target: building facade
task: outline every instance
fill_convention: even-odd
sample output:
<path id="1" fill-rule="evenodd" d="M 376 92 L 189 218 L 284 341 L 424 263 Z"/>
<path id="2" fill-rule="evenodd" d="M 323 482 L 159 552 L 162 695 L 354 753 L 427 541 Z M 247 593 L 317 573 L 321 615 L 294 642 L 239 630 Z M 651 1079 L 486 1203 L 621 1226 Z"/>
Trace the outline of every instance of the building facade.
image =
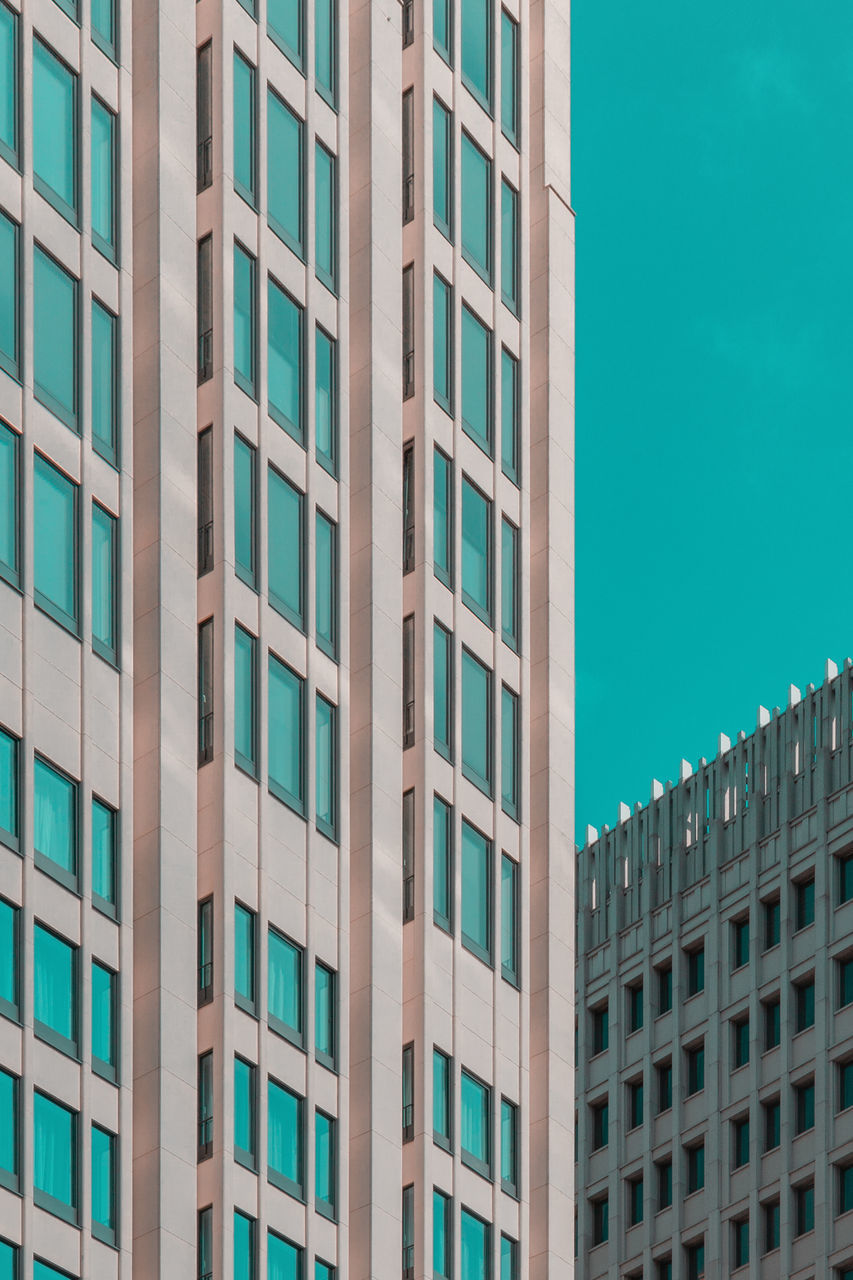
<path id="1" fill-rule="evenodd" d="M 623 804 L 617 826 L 600 834 L 590 828 L 578 862 L 578 1034 L 576 1174 L 578 1181 L 578 1276 L 687 1280 L 733 1275 L 749 1280 L 850 1280 L 853 1275 L 853 671 L 849 659 L 840 673 L 828 662 L 825 683 L 801 695 L 792 685 L 784 712 L 759 710 L 757 730 L 732 744 L 722 735 L 716 760 L 683 766 L 678 784 L 654 785 L 650 803 L 631 812 Z"/>
<path id="2" fill-rule="evenodd" d="M 573 753 L 573 216 L 569 202 L 568 7 L 553 0 L 350 0 L 0 0 L 0 1278 L 315 1280 L 387 1276 L 517 1280 L 571 1275 L 572 996 L 562 979 L 574 963 L 571 832 Z"/>

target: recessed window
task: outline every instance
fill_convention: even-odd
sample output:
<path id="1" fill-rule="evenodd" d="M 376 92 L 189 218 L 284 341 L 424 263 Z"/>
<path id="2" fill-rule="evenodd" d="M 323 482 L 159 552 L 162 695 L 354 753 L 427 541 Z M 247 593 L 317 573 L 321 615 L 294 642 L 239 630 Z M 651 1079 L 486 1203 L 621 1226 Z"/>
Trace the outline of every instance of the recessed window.
<path id="1" fill-rule="evenodd" d="M 324 1216 L 334 1220 L 336 1215 L 336 1120 L 317 1108 L 315 1115 L 315 1209 Z"/>
<path id="2" fill-rule="evenodd" d="M 315 734 L 315 775 L 316 825 L 318 830 L 333 840 L 337 840 L 338 786 L 337 763 L 337 708 L 321 695 L 316 695 Z"/>
<path id="3" fill-rule="evenodd" d="M 35 188 L 69 221 L 76 226 L 78 207 L 78 93 L 77 76 L 40 39 L 35 39 L 33 46 L 33 168 Z"/>
<path id="4" fill-rule="evenodd" d="M 705 957 L 704 946 L 686 951 L 687 971 L 687 995 L 691 997 L 703 991 L 705 983 L 704 963 Z"/>
<path id="5" fill-rule="evenodd" d="M 685 1254 L 687 1266 L 687 1280 L 702 1280 L 705 1276 L 705 1255 L 704 1242 L 688 1245 L 685 1250 Z"/>
<path id="6" fill-rule="evenodd" d="M 765 1253 L 778 1249 L 780 1244 L 780 1203 L 778 1199 L 762 1205 L 763 1214 L 764 1238 L 763 1242 Z"/>
<path id="7" fill-rule="evenodd" d="M 289 1089 L 269 1077 L 267 1092 L 268 1117 L 267 1122 L 267 1168 L 269 1181 L 297 1199 L 304 1200 L 304 1099 Z"/>
<path id="8" fill-rule="evenodd" d="M 491 0 L 462 0 L 461 11 L 461 58 L 463 82 L 487 111 L 491 111 L 492 79 L 492 9 Z"/>
<path id="9" fill-rule="evenodd" d="M 602 1101 L 593 1103 L 590 1109 L 591 1115 L 592 1139 L 592 1150 L 597 1151 L 607 1146 L 609 1139 L 609 1101 L 605 1097 Z"/>
<path id="10" fill-rule="evenodd" d="M 627 1107 L 627 1123 L 629 1131 L 642 1125 L 644 1117 L 644 1090 L 642 1078 L 638 1080 L 629 1082 L 626 1087 Z"/>
<path id="11" fill-rule="evenodd" d="M 91 97 L 91 198 L 92 244 L 112 262 L 116 262 L 118 254 L 117 179 L 116 171 L 118 128 L 117 118 L 96 96 Z"/>
<path id="12" fill-rule="evenodd" d="M 491 1090 L 488 1086 L 464 1070 L 461 1074 L 461 1149 L 463 1162 L 486 1177 L 491 1177 Z"/>
<path id="13" fill-rule="evenodd" d="M 815 1019 L 815 988 L 814 977 L 812 976 L 807 979 L 794 984 L 796 1019 L 796 1029 L 798 1033 L 813 1026 Z"/>
<path id="14" fill-rule="evenodd" d="M 814 877 L 797 882 L 794 886 L 795 908 L 795 929 L 799 930 L 813 923 L 815 918 L 815 886 Z"/>
<path id="15" fill-rule="evenodd" d="M 705 1188 L 705 1151 L 704 1144 L 700 1143 L 687 1148 L 686 1154 L 687 1160 L 687 1185 L 688 1195 Z"/>
<path id="16" fill-rule="evenodd" d="M 304 363 L 303 346 L 304 315 L 302 307 L 270 277 L 268 281 L 268 410 L 271 417 L 299 443 L 303 443 L 302 373 Z"/>
<path id="17" fill-rule="evenodd" d="M 519 385 L 518 362 L 506 348 L 501 348 L 501 462 L 503 473 L 517 485 L 519 480 Z"/>
<path id="18" fill-rule="evenodd" d="M 838 1213 L 843 1214 L 853 1210 L 853 1164 L 849 1164 L 838 1169 Z"/>
<path id="19" fill-rule="evenodd" d="M 436 1144 L 448 1151 L 452 1149 L 452 1059 L 441 1051 L 434 1047 L 433 1054 L 433 1138 Z"/>
<path id="20" fill-rule="evenodd" d="M 748 1163 L 750 1158 L 749 1135 L 749 1116 L 738 1118 L 732 1122 L 732 1135 L 733 1149 L 732 1154 L 733 1168 L 737 1169 L 742 1167 Z"/>
<path id="21" fill-rule="evenodd" d="M 608 1001 L 591 1010 L 591 1047 L 593 1056 L 606 1051 L 609 1045 L 609 1008 Z"/>
<path id="22" fill-rule="evenodd" d="M 415 189 L 414 160 L 414 89 L 410 88 L 402 94 L 402 145 L 401 149 L 402 161 L 402 208 L 404 225 L 412 221 L 414 217 Z"/>
<path id="23" fill-rule="evenodd" d="M 492 696 L 491 689 L 492 673 L 467 648 L 462 649 L 462 769 L 464 776 L 488 796 L 492 794 Z"/>
<path id="24" fill-rule="evenodd" d="M 656 1164 L 658 1189 L 657 1206 L 659 1213 L 672 1205 L 672 1162 L 670 1158 Z"/>
<path id="25" fill-rule="evenodd" d="M 640 1224 L 643 1220 L 643 1181 L 642 1177 L 627 1179 L 628 1224 L 629 1228 Z"/>
<path id="26" fill-rule="evenodd" d="M 92 1043 L 91 1048 L 93 1070 L 107 1079 L 117 1081 L 118 1064 L 118 975 L 97 960 L 93 960 L 91 970 L 92 1014 Z"/>
<path id="27" fill-rule="evenodd" d="M 304 40 L 304 20 L 302 0 L 268 0 L 267 9 L 268 30 L 271 37 L 298 69 L 302 71 Z"/>
<path id="28" fill-rule="evenodd" d="M 641 981 L 627 987 L 626 993 L 629 1034 L 642 1029 L 644 1018 L 644 998 L 643 985 Z"/>
<path id="29" fill-rule="evenodd" d="M 36 922 L 34 926 L 33 954 L 34 970 L 34 1028 L 38 1036 L 70 1056 L 78 1058 L 78 948 L 55 933 Z"/>
<path id="30" fill-rule="evenodd" d="M 214 1117 L 213 1104 L 213 1054 L 211 1049 L 201 1054 L 198 1059 L 198 1081 L 197 1090 L 198 1104 L 197 1127 L 197 1158 L 199 1162 L 212 1155 Z"/>
<path id="31" fill-rule="evenodd" d="M 704 1089 L 705 1049 L 704 1051 L 704 1041 L 687 1049 L 685 1055 L 687 1071 L 687 1095 L 690 1096 Z"/>
<path id="32" fill-rule="evenodd" d="M 660 1016 L 670 1011 L 672 1007 L 672 968 L 670 964 L 656 970 L 658 982 L 658 1015 Z"/>
<path id="33" fill-rule="evenodd" d="M 92 642 L 93 650 L 115 666 L 118 659 L 118 592 L 117 587 L 119 552 L 118 521 L 97 503 L 92 504 Z"/>
<path id="34" fill-rule="evenodd" d="M 403 527 L 402 570 L 404 575 L 413 571 L 415 566 L 415 510 L 414 477 L 415 463 L 413 443 L 408 443 L 403 449 L 402 489 Z"/>
<path id="35" fill-rule="evenodd" d="M 461 410 L 463 431 L 491 457 L 492 443 L 492 333 L 463 302 L 461 317 L 461 359 L 462 399 Z"/>
<path id="36" fill-rule="evenodd" d="M 814 1230 L 814 1184 L 803 1185 L 794 1189 L 795 1225 L 795 1238 Z"/>
<path id="37" fill-rule="evenodd" d="M 781 901 L 777 898 L 763 903 L 764 923 L 764 951 L 768 950 L 779 944 L 781 933 Z"/>
<path id="38" fill-rule="evenodd" d="M 853 854 L 848 854 L 838 859 L 838 870 L 839 904 L 843 904 L 853 900 Z"/>
<path id="39" fill-rule="evenodd" d="M 596 1246 L 607 1242 L 609 1237 L 609 1203 L 607 1195 L 592 1201 L 592 1244 Z"/>
<path id="40" fill-rule="evenodd" d="M 402 620 L 402 741 L 404 750 L 414 746 L 416 735 L 415 692 L 415 614 L 408 614 Z"/>
<path id="41" fill-rule="evenodd" d="M 317 1061 L 331 1069 L 335 1069 L 336 1061 L 337 1019 L 336 1014 L 336 972 L 318 960 L 315 964 L 315 1052 Z"/>
<path id="42" fill-rule="evenodd" d="M 14 1192 L 19 1191 L 21 1146 L 20 1137 L 20 1079 L 8 1071 L 0 1067 L 0 1159 L 0 1184 Z"/>
<path id="43" fill-rule="evenodd" d="M 491 963 L 491 842 L 463 819 L 462 829 L 462 944 L 486 963 Z"/>
<path id="44" fill-rule="evenodd" d="M 403 1280 L 411 1280 L 414 1275 L 414 1185 L 410 1184 L 403 1187 L 402 1194 L 401 1224 L 402 1228 L 402 1272 Z"/>
<path id="45" fill-rule="evenodd" d="M 501 1180 L 503 1190 L 517 1198 L 519 1187 L 518 1154 L 518 1109 L 516 1105 L 505 1098 L 501 1098 Z"/>
<path id="46" fill-rule="evenodd" d="M 235 240 L 233 256 L 233 323 L 234 345 L 234 376 L 236 384 L 252 398 L 257 396 L 257 300 L 256 259 Z M 271 335 L 273 331 L 272 308 L 270 308 L 269 328 Z M 272 383 L 272 362 L 270 362 L 270 382 Z"/>
<path id="47" fill-rule="evenodd" d="M 317 278 L 332 291 L 336 293 L 337 281 L 337 183 L 336 158 L 318 141 L 315 148 L 315 262 Z"/>
<path id="48" fill-rule="evenodd" d="M 670 1109 L 672 1105 L 672 1063 L 670 1059 L 656 1066 L 658 1114 L 662 1113 Z"/>
<path id="49" fill-rule="evenodd" d="M 234 1057 L 234 1159 L 253 1171 L 256 1167 L 257 1103 L 256 1096 L 256 1067 L 239 1056 Z"/>
<path id="50" fill-rule="evenodd" d="M 746 965 L 749 959 L 749 918 L 745 918 L 732 922 L 731 929 L 732 963 L 732 969 L 736 970 Z"/>
<path id="51" fill-rule="evenodd" d="M 769 1051 L 780 1044 L 781 1032 L 781 1009 L 779 996 L 762 1002 L 764 1022 L 764 1050 Z"/>
<path id="52" fill-rule="evenodd" d="M 33 1176 L 34 1200 L 37 1205 L 75 1225 L 78 1220 L 79 1189 L 78 1182 L 78 1113 L 66 1107 L 39 1091 L 33 1091 Z"/>
<path id="53" fill-rule="evenodd" d="M 256 450 L 239 434 L 234 435 L 234 556 L 236 573 L 251 589 L 256 589 L 257 558 L 257 473 Z"/>
<path id="54" fill-rule="evenodd" d="M 837 961 L 838 983 L 838 1007 L 842 1008 L 853 1002 L 853 956 L 846 956 Z"/>
<path id="55" fill-rule="evenodd" d="M 519 980 L 519 890 L 519 871 L 518 864 L 504 852 L 501 859 L 501 955 L 502 977 L 517 987 Z"/>
<path id="56" fill-rule="evenodd" d="M 235 905 L 234 921 L 235 937 L 235 974 L 234 978 L 235 1004 L 251 1013 L 255 1013 L 257 994 L 257 967 L 256 962 L 257 940 L 257 917 L 255 912 L 238 902 Z"/>
<path id="57" fill-rule="evenodd" d="M 762 1103 L 762 1109 L 764 1130 L 763 1139 L 764 1143 L 763 1148 L 764 1153 L 777 1148 L 780 1144 L 781 1138 L 781 1108 L 779 1096 Z"/>
<path id="58" fill-rule="evenodd" d="M 272 794 L 299 813 L 304 814 L 305 807 L 304 784 L 304 680 L 270 653 L 269 658 L 269 704 L 268 727 L 269 786 Z"/>
<path id="59" fill-rule="evenodd" d="M 20 558 L 19 498 L 20 482 L 19 435 L 0 421 L 0 576 L 17 588 L 20 584 L 19 564 Z"/>
<path id="60" fill-rule="evenodd" d="M 501 297 L 503 302 L 516 317 L 519 312 L 519 237 L 518 192 L 503 178 L 501 184 Z"/>
<path id="61" fill-rule="evenodd" d="M 412 1042 L 403 1047 L 402 1054 L 402 1141 L 405 1143 L 413 1140 L 414 1136 L 414 1046 Z"/>
<path id="62" fill-rule="evenodd" d="M 213 113 L 212 50 L 212 41 L 209 40 L 197 50 L 196 69 L 196 100 L 197 194 L 206 189 L 212 184 Z"/>
<path id="63" fill-rule="evenodd" d="M 214 689 L 213 678 L 214 634 L 214 621 L 211 617 L 198 626 L 198 765 L 203 765 L 213 759 L 214 737 Z"/>
<path id="64" fill-rule="evenodd" d="M 519 85 L 519 50 L 518 25 L 503 8 L 501 14 L 501 127 L 504 134 L 514 145 L 518 146 L 519 136 L 519 112 L 518 107 Z"/>
<path id="65" fill-rule="evenodd" d="M 853 1105 L 853 1060 L 837 1063 L 838 1081 L 838 1110 L 842 1111 Z"/>
<path id="66" fill-rule="evenodd" d="M 197 950 L 198 990 L 198 1007 L 210 1003 L 213 998 L 213 897 L 208 897 L 198 904 Z"/>
<path id="67" fill-rule="evenodd" d="M 434 796 L 433 809 L 433 913 L 434 923 L 447 932 L 452 932 L 453 924 L 453 840 L 452 809 L 439 796 Z"/>
<path id="68" fill-rule="evenodd" d="M 197 1280 L 213 1280 L 213 1209 L 212 1204 L 199 1211 L 197 1227 Z"/>
<path id="69" fill-rule="evenodd" d="M 749 1260 L 749 1217 L 736 1219 L 732 1224 L 732 1262 L 734 1268 L 746 1266 Z"/>
<path id="70" fill-rule="evenodd" d="M 270 1027 L 301 1047 L 303 1042 L 303 950 L 276 930 L 270 927 L 268 933 L 268 1014 Z"/>
<path id="71" fill-rule="evenodd" d="M 213 368 L 213 278 L 212 235 L 208 234 L 199 241 L 197 247 L 197 381 L 199 385 L 212 378 Z"/>
<path id="72" fill-rule="evenodd" d="M 116 1247 L 118 1227 L 118 1179 L 117 1156 L 118 1140 L 116 1136 L 94 1123 L 91 1129 L 91 1153 L 92 1231 L 94 1236 L 106 1244 Z"/>
<path id="73" fill-rule="evenodd" d="M 732 1047 L 733 1065 L 735 1069 L 746 1065 L 749 1061 L 750 1051 L 749 1022 L 748 1017 L 732 1020 Z"/>
<path id="74" fill-rule="evenodd" d="M 448 760 L 452 760 L 453 750 L 452 734 L 453 730 L 453 638 L 451 633 L 436 621 L 434 625 L 433 638 L 433 728 L 435 749 Z"/>
<path id="75" fill-rule="evenodd" d="M 19 226 L 0 210 L 0 367 L 17 381 L 19 377 L 20 345 L 20 285 Z"/>
<path id="76" fill-rule="evenodd" d="M 5 4 L 0 3 L 0 81 L 4 85 L 0 97 L 0 155 L 14 167 L 18 168 L 19 130 L 19 105 L 18 101 L 19 85 L 19 16 Z"/>
<path id="77" fill-rule="evenodd" d="M 812 1079 L 795 1086 L 794 1090 L 795 1100 L 795 1133 L 798 1135 L 805 1132 L 814 1127 L 815 1119 L 815 1091 L 814 1080 Z"/>
<path id="78" fill-rule="evenodd" d="M 233 59 L 233 165 L 235 190 L 254 208 L 257 194 L 256 125 L 256 68 L 235 49 Z"/>
<path id="79" fill-rule="evenodd" d="M 79 624 L 79 573 L 78 486 L 37 453 L 34 460 L 34 510 L 39 515 L 34 521 L 34 596 L 36 603 L 56 621 L 76 635 Z"/>
<path id="80" fill-rule="evenodd" d="M 462 588 L 463 602 L 487 624 L 491 626 L 492 596 L 492 573 L 491 564 L 492 530 L 491 501 L 464 476 L 462 486 Z"/>
<path id="81" fill-rule="evenodd" d="M 337 352 L 335 340 L 317 325 L 315 333 L 315 451 L 319 464 L 332 475 L 336 475 L 338 430 L 337 425 Z"/>
<path id="82" fill-rule="evenodd" d="M 452 0 L 436 0 L 432 7 L 433 13 L 433 46 L 448 65 L 452 65 L 452 47 L 453 13 Z"/>
<path id="83" fill-rule="evenodd" d="M 91 423 L 93 448 L 115 467 L 118 462 L 119 424 L 119 358 L 118 319 L 93 297 L 91 310 L 92 332 L 92 357 L 91 368 L 92 386 Z"/>

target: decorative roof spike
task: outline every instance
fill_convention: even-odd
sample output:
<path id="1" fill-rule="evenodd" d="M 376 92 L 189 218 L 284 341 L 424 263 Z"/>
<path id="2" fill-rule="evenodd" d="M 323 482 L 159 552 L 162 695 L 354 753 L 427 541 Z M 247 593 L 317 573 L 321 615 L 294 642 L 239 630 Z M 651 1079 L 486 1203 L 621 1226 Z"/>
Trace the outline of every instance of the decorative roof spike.
<path id="1" fill-rule="evenodd" d="M 831 680 L 837 677 L 838 673 L 838 665 L 831 659 L 827 659 L 825 663 L 825 680 Z"/>
<path id="2" fill-rule="evenodd" d="M 651 799 L 654 800 L 661 798 L 664 793 L 664 788 L 662 783 L 656 779 L 652 779 L 651 790 Z"/>
<path id="3" fill-rule="evenodd" d="M 682 758 L 679 768 L 679 781 L 684 781 L 690 778 L 693 773 L 693 768 L 688 761 Z"/>
<path id="4" fill-rule="evenodd" d="M 724 755 L 731 747 L 731 740 L 726 734 L 720 733 L 718 737 L 718 755 Z"/>
<path id="5" fill-rule="evenodd" d="M 757 727 L 763 727 L 770 723 L 771 715 L 768 709 L 763 706 L 759 705 L 757 715 Z"/>
<path id="6" fill-rule="evenodd" d="M 620 801 L 618 809 L 619 816 L 618 820 L 621 825 L 631 817 L 631 811 L 628 805 Z"/>
<path id="7" fill-rule="evenodd" d="M 799 704 L 801 700 L 801 691 L 795 685 L 791 684 L 788 689 L 788 706 L 793 707 Z"/>
<path id="8" fill-rule="evenodd" d="M 593 825 L 587 825 L 586 830 L 585 842 L 587 846 L 597 843 L 599 836 L 598 830 Z"/>

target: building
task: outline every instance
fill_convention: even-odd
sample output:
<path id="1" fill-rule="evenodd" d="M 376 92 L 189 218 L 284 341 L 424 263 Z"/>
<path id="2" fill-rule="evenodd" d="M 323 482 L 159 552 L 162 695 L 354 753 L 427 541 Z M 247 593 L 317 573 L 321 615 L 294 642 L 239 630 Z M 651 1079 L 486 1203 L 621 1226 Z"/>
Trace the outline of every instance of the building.
<path id="1" fill-rule="evenodd" d="M 569 202 L 568 7 L 558 2 L 320 0 L 0 0 L 0 1278 L 225 1280 L 438 1275 L 509 1280 L 571 1275 L 572 998 L 561 979 L 573 963 L 572 755 L 573 217 Z"/>
<path id="2" fill-rule="evenodd" d="M 802 696 L 792 685 L 786 710 L 759 711 L 756 732 L 733 743 L 721 735 L 717 759 L 682 766 L 678 784 L 654 784 L 650 803 L 631 812 L 623 805 L 615 829 L 590 830 L 578 858 L 578 1033 L 576 1178 L 584 1189 L 578 1205 L 578 1276 L 686 1280 L 733 1275 L 749 1280 L 850 1280 L 853 1275 L 853 696 L 853 667 L 848 659 L 841 673 L 828 662 L 825 683 Z"/>

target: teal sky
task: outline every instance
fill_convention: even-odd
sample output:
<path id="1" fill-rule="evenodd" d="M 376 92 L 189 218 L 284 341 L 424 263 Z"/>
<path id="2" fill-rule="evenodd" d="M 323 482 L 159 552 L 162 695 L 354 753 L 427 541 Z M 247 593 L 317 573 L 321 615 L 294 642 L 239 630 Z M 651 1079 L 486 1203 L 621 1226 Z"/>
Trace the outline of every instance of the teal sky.
<path id="1" fill-rule="evenodd" d="M 757 705 L 784 705 L 788 686 L 822 681 L 825 658 L 853 656 L 853 7 L 849 0 L 724 0 L 702 5 L 676 0 L 572 0 L 573 202 L 577 215 L 577 831 L 616 821 L 618 802 L 648 801 L 652 777 L 674 778 L 681 760 L 715 755 L 718 733 L 754 729 Z"/>

